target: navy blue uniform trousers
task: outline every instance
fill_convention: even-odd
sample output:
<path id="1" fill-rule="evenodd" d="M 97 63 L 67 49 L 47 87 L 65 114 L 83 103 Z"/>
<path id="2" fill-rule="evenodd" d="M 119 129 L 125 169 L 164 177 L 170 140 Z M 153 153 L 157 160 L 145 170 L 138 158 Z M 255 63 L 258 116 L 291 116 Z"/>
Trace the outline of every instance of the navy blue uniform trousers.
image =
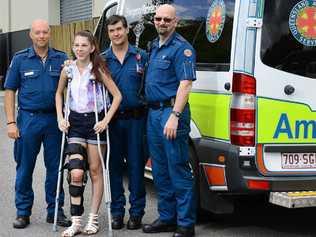
<path id="1" fill-rule="evenodd" d="M 114 217 L 120 216 L 123 217 L 125 213 L 125 206 L 126 202 L 123 185 L 124 160 L 126 160 L 128 177 L 128 188 L 130 193 L 129 200 L 131 206 L 129 212 L 131 217 L 132 216 L 142 217 L 144 215 L 145 201 L 144 172 L 144 168 L 146 160 L 145 153 L 144 140 L 146 121 L 145 117 L 138 119 L 130 118 L 132 119 L 118 119 L 111 122 L 110 127 L 110 164 L 111 196 L 112 194 L 111 212 Z"/>
<path id="2" fill-rule="evenodd" d="M 17 216 L 30 216 L 34 198 L 34 193 L 32 187 L 32 181 L 39 182 L 39 177 L 33 177 L 33 173 L 37 157 L 42 144 L 44 149 L 44 160 L 46 171 L 45 189 L 48 215 L 53 215 L 54 211 L 58 172 L 60 148 L 61 144 L 61 134 L 58 127 L 55 113 L 35 113 L 19 110 L 17 119 L 17 123 L 20 133 L 20 137 L 15 141 L 14 148 L 14 155 L 16 163 L 16 171 L 15 192 L 16 190 L 15 202 L 17 210 Z M 59 206 L 63 206 L 64 194 L 62 191 L 60 198 Z"/>
<path id="3" fill-rule="evenodd" d="M 147 130 L 149 150 L 152 161 L 152 170 L 154 179 L 154 183 L 157 190 L 158 198 L 158 205 L 159 219 L 167 223 L 173 223 L 183 227 L 190 227 L 194 225 L 196 216 L 195 209 L 194 178 L 189 162 L 188 141 L 190 129 L 190 111 L 188 106 L 186 106 L 179 119 L 176 139 L 172 140 L 168 140 L 163 133 L 165 125 L 172 111 L 172 107 L 165 107 L 155 110 L 149 109 Z"/>

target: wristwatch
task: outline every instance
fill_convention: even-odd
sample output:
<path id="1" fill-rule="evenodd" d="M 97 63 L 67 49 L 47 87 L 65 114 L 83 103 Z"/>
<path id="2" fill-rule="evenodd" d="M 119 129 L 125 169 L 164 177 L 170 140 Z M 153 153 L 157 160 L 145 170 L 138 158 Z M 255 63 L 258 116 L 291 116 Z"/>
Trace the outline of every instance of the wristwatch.
<path id="1" fill-rule="evenodd" d="M 178 119 L 180 117 L 181 113 L 182 112 L 174 111 L 174 110 L 170 113 L 176 116 Z"/>

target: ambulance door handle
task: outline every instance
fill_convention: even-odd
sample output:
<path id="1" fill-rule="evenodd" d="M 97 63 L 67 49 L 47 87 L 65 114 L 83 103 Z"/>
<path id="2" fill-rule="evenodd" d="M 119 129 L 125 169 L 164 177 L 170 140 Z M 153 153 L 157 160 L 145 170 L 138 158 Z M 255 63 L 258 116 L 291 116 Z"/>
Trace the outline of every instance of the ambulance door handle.
<path id="1" fill-rule="evenodd" d="M 290 85 L 286 85 L 284 88 L 284 91 L 286 95 L 290 95 L 294 93 L 295 92 L 295 88 L 294 87 Z"/>
<path id="2" fill-rule="evenodd" d="M 224 85 L 225 90 L 229 91 L 231 87 L 231 86 L 230 82 L 226 82 Z"/>

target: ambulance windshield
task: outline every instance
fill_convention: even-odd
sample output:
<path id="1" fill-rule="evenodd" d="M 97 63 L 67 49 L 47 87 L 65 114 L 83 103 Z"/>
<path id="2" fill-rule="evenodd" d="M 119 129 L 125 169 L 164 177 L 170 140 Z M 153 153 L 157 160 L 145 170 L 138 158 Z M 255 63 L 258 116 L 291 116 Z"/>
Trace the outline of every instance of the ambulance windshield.
<path id="1" fill-rule="evenodd" d="M 129 40 L 131 44 L 146 50 L 148 45 L 157 35 L 153 22 L 153 18 L 155 13 L 156 7 L 161 4 L 168 3 L 172 4 L 176 7 L 177 15 L 180 20 L 178 23 L 176 31 L 182 35 L 188 42 L 190 42 L 196 51 L 197 59 L 197 64 L 198 70 L 229 71 L 231 67 L 231 51 L 232 33 L 234 16 L 235 0 L 217 0 L 215 1 L 205 0 L 134 0 L 124 0 L 123 15 L 126 17 L 130 27 Z M 101 51 L 105 50 L 110 44 L 105 27 L 105 20 L 111 15 L 115 14 L 120 7 L 115 3 L 106 8 L 100 20 L 95 34 L 99 41 Z"/>
<path id="2" fill-rule="evenodd" d="M 261 49 L 261 58 L 264 64 L 280 70 L 307 77 L 316 78 L 316 28 L 315 30 L 316 21 L 315 17 L 316 13 L 316 5 L 315 1 L 305 1 L 297 0 L 293 1 L 283 0 L 276 0 L 274 1 L 266 1 L 265 5 L 263 23 Z"/>
<path id="3" fill-rule="evenodd" d="M 216 1 L 202 0 L 171 0 L 167 1 L 159 0 L 137 0 L 133 1 L 125 0 L 124 14 L 131 27 L 130 42 L 144 49 L 147 49 L 148 42 L 152 41 L 157 35 L 153 22 L 153 17 L 157 6 L 164 3 L 168 3 L 173 4 L 176 8 L 179 19 L 178 25 L 176 31 L 181 34 L 184 38 L 192 44 L 196 51 L 197 55 L 197 64 L 199 69 L 223 71 L 228 71 L 230 67 L 231 43 L 235 0 L 220 0 Z M 216 32 L 210 33 L 210 20 L 216 10 L 218 14 L 218 27 Z"/>
<path id="4" fill-rule="evenodd" d="M 129 23 L 139 21 L 144 15 L 155 12 L 156 5 L 160 4 L 159 3 L 158 1 L 146 0 L 138 0 L 128 1 L 129 0 L 125 1 L 125 5 L 124 9 L 123 14 L 127 19 Z"/>

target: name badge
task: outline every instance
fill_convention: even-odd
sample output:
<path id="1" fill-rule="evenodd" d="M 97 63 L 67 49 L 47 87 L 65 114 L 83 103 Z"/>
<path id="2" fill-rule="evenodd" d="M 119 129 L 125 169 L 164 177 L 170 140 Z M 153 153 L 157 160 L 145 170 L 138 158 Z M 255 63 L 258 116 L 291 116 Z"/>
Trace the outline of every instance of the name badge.
<path id="1" fill-rule="evenodd" d="M 30 76 L 34 75 L 34 71 L 29 71 L 31 72 L 26 72 L 25 71 L 24 76 Z"/>

